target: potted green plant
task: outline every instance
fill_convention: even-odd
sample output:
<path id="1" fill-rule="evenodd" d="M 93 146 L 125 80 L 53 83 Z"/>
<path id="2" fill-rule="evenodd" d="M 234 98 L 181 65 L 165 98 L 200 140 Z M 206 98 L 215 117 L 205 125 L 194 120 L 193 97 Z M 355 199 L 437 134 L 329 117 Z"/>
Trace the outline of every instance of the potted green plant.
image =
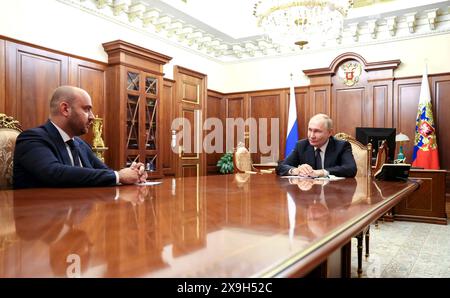
<path id="1" fill-rule="evenodd" d="M 223 174 L 233 173 L 234 169 L 233 162 L 233 153 L 229 152 L 227 153 L 225 153 L 219 160 L 217 164 L 220 173 Z"/>

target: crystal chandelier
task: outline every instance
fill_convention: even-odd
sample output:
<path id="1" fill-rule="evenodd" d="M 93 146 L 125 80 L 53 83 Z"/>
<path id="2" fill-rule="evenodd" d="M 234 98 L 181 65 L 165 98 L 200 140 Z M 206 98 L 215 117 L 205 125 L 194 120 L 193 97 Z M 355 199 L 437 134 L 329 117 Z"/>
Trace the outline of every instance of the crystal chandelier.
<path id="1" fill-rule="evenodd" d="M 257 18 L 258 27 L 262 27 L 272 42 L 284 45 L 291 46 L 295 44 L 300 46 L 300 48 L 309 43 L 324 43 L 327 39 L 339 37 L 342 32 L 344 19 L 353 3 L 353 0 L 305 0 L 301 1 L 287 0 L 261 0 L 255 3 L 253 15 Z"/>

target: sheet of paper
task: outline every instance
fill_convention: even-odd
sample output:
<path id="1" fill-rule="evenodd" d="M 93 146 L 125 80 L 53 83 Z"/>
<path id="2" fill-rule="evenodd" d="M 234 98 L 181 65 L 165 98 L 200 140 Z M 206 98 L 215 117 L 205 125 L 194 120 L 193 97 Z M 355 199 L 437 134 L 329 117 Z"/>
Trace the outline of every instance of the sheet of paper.
<path id="1" fill-rule="evenodd" d="M 340 177 L 332 175 L 327 176 L 329 177 L 321 177 L 315 178 L 313 179 L 319 180 L 334 181 L 345 179 L 345 177 Z"/>
<path id="2" fill-rule="evenodd" d="M 335 181 L 345 179 L 345 177 L 340 177 L 332 175 L 327 176 L 329 177 L 315 177 L 317 178 L 310 177 L 292 176 L 282 176 L 281 178 L 299 179 L 311 179 L 320 180 L 331 181 Z"/>
<path id="3" fill-rule="evenodd" d="M 157 185 L 162 183 L 162 181 L 148 181 L 141 183 L 137 183 L 136 185 L 142 186 L 146 186 Z"/>

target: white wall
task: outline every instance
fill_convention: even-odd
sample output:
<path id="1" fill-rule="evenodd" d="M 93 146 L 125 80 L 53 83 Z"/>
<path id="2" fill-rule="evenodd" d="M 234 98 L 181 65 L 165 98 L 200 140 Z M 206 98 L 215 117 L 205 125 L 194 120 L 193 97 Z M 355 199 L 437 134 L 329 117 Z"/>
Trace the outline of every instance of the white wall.
<path id="1" fill-rule="evenodd" d="M 328 66 L 337 55 L 346 52 L 357 52 L 369 62 L 396 59 L 400 59 L 402 63 L 395 73 L 396 77 L 419 75 L 423 72 L 424 59 L 428 59 L 428 73 L 450 72 L 450 33 L 370 46 L 361 46 L 329 51 L 321 51 L 313 54 L 307 53 L 285 57 L 262 58 L 236 63 L 220 63 L 195 54 L 191 50 L 165 43 L 146 31 L 133 29 L 53 0 L 0 0 L 0 34 L 23 41 L 88 58 L 106 62 L 107 56 L 102 47 L 102 43 L 118 39 L 124 40 L 161 53 L 173 57 L 172 61 L 164 67 L 165 77 L 173 78 L 173 65 L 180 65 L 204 73 L 208 75 L 208 88 L 223 92 L 234 92 L 287 87 L 290 83 L 290 73 L 293 73 L 296 86 L 309 84 L 301 70 Z"/>
<path id="2" fill-rule="evenodd" d="M 113 22 L 59 2 L 55 0 L 0 0 L 0 34 L 12 38 L 57 50 L 76 55 L 100 61 L 107 62 L 107 54 L 103 51 L 102 43 L 120 39 L 172 57 L 171 62 L 164 67 L 165 77 L 173 78 L 173 65 L 179 65 L 204 73 L 208 75 L 209 88 L 216 90 L 222 89 L 225 74 L 223 65 L 206 58 L 194 54 L 189 50 L 185 50 L 162 42 L 143 30 L 139 31 Z"/>
<path id="3" fill-rule="evenodd" d="M 360 55 L 368 62 L 375 62 L 388 60 L 401 59 L 401 64 L 394 73 L 395 77 L 422 75 L 424 68 L 424 60 L 427 59 L 428 69 L 428 74 L 450 72 L 450 34 L 444 34 L 375 45 L 346 48 L 335 51 L 323 51 L 316 53 L 266 59 L 262 59 L 246 62 L 226 65 L 227 79 L 224 92 L 234 92 L 285 87 L 289 86 L 290 72 L 294 75 L 295 86 L 308 85 L 309 81 L 301 70 L 307 69 L 329 67 L 335 57 L 346 52 L 354 52 Z"/>

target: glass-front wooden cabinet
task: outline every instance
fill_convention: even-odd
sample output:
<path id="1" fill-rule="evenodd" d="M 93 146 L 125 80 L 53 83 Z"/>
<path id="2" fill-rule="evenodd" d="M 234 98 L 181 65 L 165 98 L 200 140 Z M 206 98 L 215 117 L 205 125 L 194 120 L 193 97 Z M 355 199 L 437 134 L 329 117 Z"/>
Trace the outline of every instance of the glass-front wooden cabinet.
<path id="1" fill-rule="evenodd" d="M 159 148 L 158 135 L 158 78 L 154 75 L 150 74 L 133 69 L 127 67 L 126 94 L 126 132 L 126 166 L 129 166 L 139 155 L 139 160 L 143 162 L 149 174 L 159 170 L 159 162 L 158 155 Z"/>
<path id="2" fill-rule="evenodd" d="M 162 155 L 164 150 L 160 147 L 160 125 L 162 116 L 158 113 L 163 89 L 163 78 L 162 67 L 172 58 L 122 41 L 115 41 L 103 44 L 105 50 L 108 54 L 110 65 L 107 72 L 107 98 L 109 121 L 111 127 L 105 129 L 111 143 L 109 144 L 110 150 L 107 162 L 112 168 L 117 169 L 130 166 L 134 160 L 138 160 L 144 164 L 150 178 L 162 177 Z"/>

